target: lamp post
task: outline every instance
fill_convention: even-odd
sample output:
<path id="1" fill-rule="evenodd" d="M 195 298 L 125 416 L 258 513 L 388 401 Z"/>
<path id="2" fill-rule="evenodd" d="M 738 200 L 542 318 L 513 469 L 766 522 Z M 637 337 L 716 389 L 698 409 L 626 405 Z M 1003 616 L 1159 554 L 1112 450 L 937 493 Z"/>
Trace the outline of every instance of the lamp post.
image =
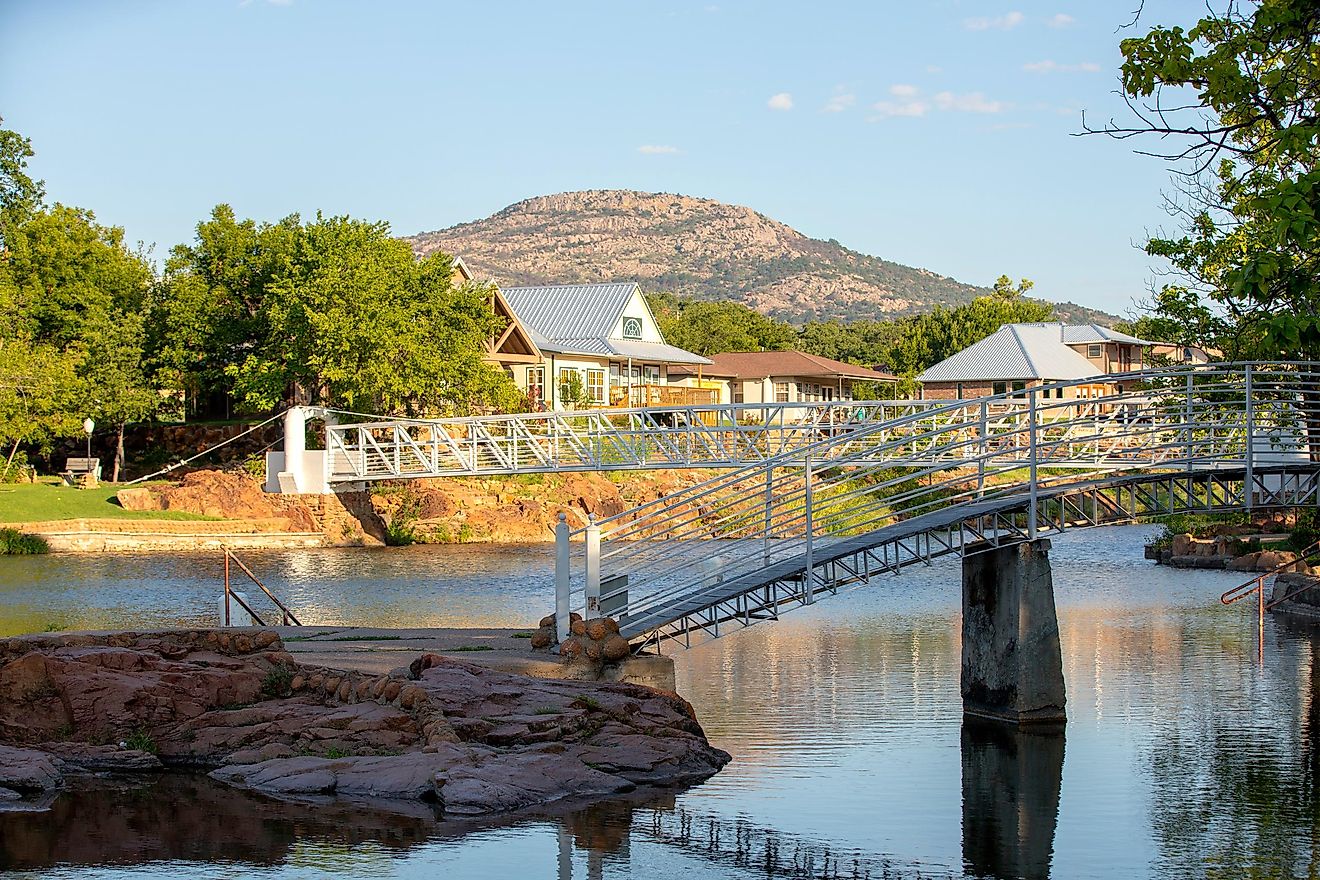
<path id="1" fill-rule="evenodd" d="M 91 438 L 95 425 L 94 421 L 89 417 L 84 419 L 82 425 L 87 437 L 87 457 L 90 461 L 90 444 Z"/>

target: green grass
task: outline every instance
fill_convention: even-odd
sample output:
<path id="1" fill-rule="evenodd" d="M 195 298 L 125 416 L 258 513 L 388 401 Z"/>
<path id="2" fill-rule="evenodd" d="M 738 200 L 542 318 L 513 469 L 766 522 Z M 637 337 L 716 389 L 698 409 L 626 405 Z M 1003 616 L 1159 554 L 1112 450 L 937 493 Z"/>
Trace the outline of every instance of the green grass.
<path id="1" fill-rule="evenodd" d="M 51 481 L 45 481 L 32 484 L 0 484 L 0 523 L 37 522 L 87 518 L 145 520 L 214 520 L 215 518 L 177 511 L 129 511 L 122 508 L 115 497 L 120 486 L 102 485 L 95 489 L 85 489 L 63 486 Z"/>

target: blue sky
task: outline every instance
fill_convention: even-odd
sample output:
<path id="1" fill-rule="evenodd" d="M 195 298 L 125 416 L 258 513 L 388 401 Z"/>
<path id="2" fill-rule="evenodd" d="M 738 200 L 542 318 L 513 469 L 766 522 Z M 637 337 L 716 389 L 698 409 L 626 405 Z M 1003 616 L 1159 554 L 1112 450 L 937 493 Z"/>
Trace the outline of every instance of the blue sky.
<path id="1" fill-rule="evenodd" d="M 0 116 L 35 143 L 34 172 L 46 180 L 50 198 L 89 208 L 162 256 L 220 201 L 258 220 L 317 211 L 386 220 L 402 235 L 479 218 L 529 196 L 593 187 L 675 192 L 747 205 L 816 237 L 973 283 L 988 284 L 1001 273 L 1032 278 L 1040 295 L 1125 313 L 1146 291 L 1157 264 L 1137 249 L 1147 232 L 1169 224 L 1159 205 L 1169 176 L 1158 160 L 1134 155 L 1132 142 L 1076 137 L 1083 108 L 1096 122 L 1126 113 L 1116 94 L 1119 47 L 1137 0 L 1077 2 L 729 2 L 333 2 L 329 0 L 194 0 L 190 2 L 81 2 L 0 0 Z M 1193 1 L 1150 0 L 1142 25 L 1193 23 L 1203 6 Z"/>

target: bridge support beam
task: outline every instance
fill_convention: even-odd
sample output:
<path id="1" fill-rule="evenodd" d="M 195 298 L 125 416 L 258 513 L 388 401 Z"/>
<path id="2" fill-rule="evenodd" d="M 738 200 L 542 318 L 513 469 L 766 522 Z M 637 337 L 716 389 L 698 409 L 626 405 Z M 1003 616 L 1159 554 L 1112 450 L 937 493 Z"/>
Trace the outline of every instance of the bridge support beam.
<path id="1" fill-rule="evenodd" d="M 963 561 L 962 586 L 963 599 L 961 689 L 965 714 L 1021 724 L 1034 723 L 1062 723 L 1065 719 L 1065 695 L 1058 628 L 1048 553 L 1050 541 L 1043 539 L 1005 547 L 970 547 Z"/>

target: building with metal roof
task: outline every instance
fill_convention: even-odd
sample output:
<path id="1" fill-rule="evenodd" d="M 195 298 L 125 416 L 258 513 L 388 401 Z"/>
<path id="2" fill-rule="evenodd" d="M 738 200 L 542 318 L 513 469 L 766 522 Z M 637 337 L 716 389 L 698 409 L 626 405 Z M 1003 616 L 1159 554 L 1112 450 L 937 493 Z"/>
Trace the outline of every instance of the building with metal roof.
<path id="1" fill-rule="evenodd" d="M 1061 323 L 1024 323 L 1005 325 L 992 334 L 927 369 L 918 378 L 922 384 L 924 397 L 938 399 L 961 399 L 1017 391 L 1044 384 L 1083 379 L 1096 379 L 1094 386 L 1078 385 L 1067 391 L 1082 397 L 1102 395 L 1114 389 L 1121 374 L 1143 368 L 1144 349 L 1155 344 L 1099 325 L 1065 325 Z"/>
<path id="2" fill-rule="evenodd" d="M 670 368 L 710 366 L 711 360 L 666 343 L 637 282 L 620 283 L 515 287 L 502 290 L 503 297 L 542 355 L 540 363 L 513 370 L 515 381 L 527 392 L 533 403 L 543 408 L 662 405 L 713 402 L 709 391 L 672 384 L 669 375 Z"/>

